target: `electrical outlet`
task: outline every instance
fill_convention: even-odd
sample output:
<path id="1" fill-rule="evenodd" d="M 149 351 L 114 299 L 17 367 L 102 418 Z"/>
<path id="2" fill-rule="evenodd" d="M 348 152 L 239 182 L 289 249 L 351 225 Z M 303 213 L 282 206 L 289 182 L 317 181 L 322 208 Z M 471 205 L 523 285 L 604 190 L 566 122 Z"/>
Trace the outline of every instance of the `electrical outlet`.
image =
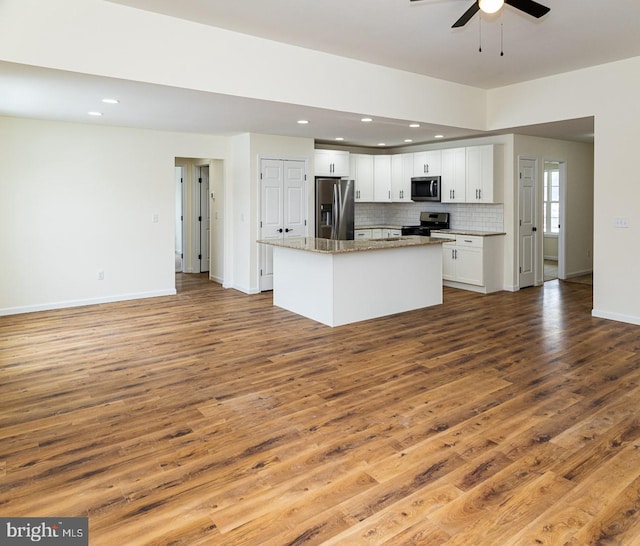
<path id="1" fill-rule="evenodd" d="M 626 217 L 615 217 L 614 220 L 614 226 L 617 228 L 628 228 L 629 226 L 629 219 Z"/>
<path id="2" fill-rule="evenodd" d="M 98 280 L 104 280 L 104 272 L 103 270 L 99 270 L 97 276 Z"/>
<path id="3" fill-rule="evenodd" d="M 152 218 L 152 222 L 154 223 L 158 223 L 159 221 L 159 214 L 157 213 L 153 213 Z"/>

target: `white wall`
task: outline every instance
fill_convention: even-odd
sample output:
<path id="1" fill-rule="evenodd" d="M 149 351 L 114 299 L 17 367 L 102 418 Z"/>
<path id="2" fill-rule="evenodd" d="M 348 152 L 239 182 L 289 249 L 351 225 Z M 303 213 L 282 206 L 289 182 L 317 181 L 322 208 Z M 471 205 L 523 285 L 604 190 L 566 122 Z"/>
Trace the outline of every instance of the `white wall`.
<path id="1" fill-rule="evenodd" d="M 174 261 L 175 197 L 174 161 L 176 156 L 228 157 L 228 139 L 211 136 L 181 134 L 11 118 L 0 118 L 0 222 L 0 253 L 3 265 L 0 269 L 0 314 L 34 311 L 41 309 L 175 293 Z M 98 271 L 104 271 L 104 280 L 98 280 Z M 158 214 L 158 223 L 153 222 L 153 214 Z"/>
<path id="2" fill-rule="evenodd" d="M 640 235 L 640 189 L 633 161 L 640 144 L 640 111 L 637 98 L 640 94 L 640 57 L 490 91 L 488 97 L 488 126 L 492 129 L 595 115 L 594 182 L 594 252 L 593 257 L 594 279 L 594 315 L 633 323 L 640 324 L 640 288 L 636 280 L 640 277 L 640 255 L 634 250 Z M 627 218 L 630 226 L 624 229 L 614 228 L 615 217 Z"/>

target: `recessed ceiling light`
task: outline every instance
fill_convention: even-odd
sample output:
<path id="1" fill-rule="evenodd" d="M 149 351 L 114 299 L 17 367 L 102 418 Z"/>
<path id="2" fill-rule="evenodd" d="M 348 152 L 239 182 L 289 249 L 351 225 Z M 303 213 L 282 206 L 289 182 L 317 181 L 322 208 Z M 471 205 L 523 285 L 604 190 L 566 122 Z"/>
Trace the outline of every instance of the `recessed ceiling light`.
<path id="1" fill-rule="evenodd" d="M 92 111 L 88 112 L 88 115 L 98 117 L 104 115 L 102 114 L 104 113 L 95 111 Z"/>
<path id="2" fill-rule="evenodd" d="M 404 142 L 407 143 L 412 143 L 413 141 L 413 139 L 405 139 Z"/>
<path id="3" fill-rule="evenodd" d="M 419 128 L 420 126 L 420 124 L 418 123 L 412 123 L 408 126 L 411 128 Z"/>
<path id="4" fill-rule="evenodd" d="M 433 136 L 437 139 L 444 138 L 444 135 L 440 134 L 438 134 Z"/>
<path id="5" fill-rule="evenodd" d="M 298 120 L 297 123 L 303 125 L 308 124 L 309 122 L 308 120 L 300 119 L 302 120 Z"/>
<path id="6" fill-rule="evenodd" d="M 379 145 L 377 146 L 386 146 L 386 143 L 382 142 L 377 144 Z"/>
<path id="7" fill-rule="evenodd" d="M 361 121 L 366 123 L 367 122 L 372 122 L 373 120 L 372 118 L 368 117 L 363 117 L 365 118 L 361 118 Z"/>
<path id="8" fill-rule="evenodd" d="M 103 103 L 110 104 L 118 104 L 119 102 L 119 100 L 111 98 L 103 98 L 102 101 Z"/>
<path id="9" fill-rule="evenodd" d="M 342 137 L 336 137 L 335 140 L 338 141 L 344 141 L 344 138 Z"/>

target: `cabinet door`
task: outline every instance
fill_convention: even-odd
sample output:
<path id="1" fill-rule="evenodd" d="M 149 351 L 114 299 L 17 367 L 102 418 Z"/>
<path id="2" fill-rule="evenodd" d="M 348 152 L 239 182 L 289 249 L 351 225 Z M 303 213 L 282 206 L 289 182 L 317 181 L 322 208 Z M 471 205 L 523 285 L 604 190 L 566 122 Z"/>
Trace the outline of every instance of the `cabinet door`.
<path id="1" fill-rule="evenodd" d="M 315 150 L 314 157 L 314 171 L 316 176 L 329 176 L 336 177 L 349 176 L 349 152 L 334 150 Z"/>
<path id="2" fill-rule="evenodd" d="M 391 156 L 387 155 L 381 155 L 379 156 L 374 156 L 374 201 L 379 202 L 391 202 Z"/>
<path id="3" fill-rule="evenodd" d="M 456 281 L 456 264 L 455 257 L 456 247 L 455 243 L 445 243 L 442 245 L 443 259 L 443 280 Z"/>
<path id="4" fill-rule="evenodd" d="M 441 202 L 465 202 L 466 196 L 466 152 L 465 148 L 442 149 L 441 198 Z"/>
<path id="5" fill-rule="evenodd" d="M 350 169 L 349 152 L 341 151 L 334 151 L 332 156 L 332 160 L 334 168 L 333 176 L 340 177 L 345 177 L 349 176 Z"/>
<path id="6" fill-rule="evenodd" d="M 467 179 L 466 200 L 469 202 L 489 203 L 493 202 L 494 149 L 493 145 L 486 145 L 482 146 L 467 147 L 466 158 Z"/>
<path id="7" fill-rule="evenodd" d="M 456 245 L 456 279 L 458 282 L 482 286 L 484 284 L 483 273 L 483 262 L 482 255 L 483 249 L 475 247 L 468 247 Z"/>
<path id="8" fill-rule="evenodd" d="M 432 150 L 434 151 L 415 152 L 413 155 L 413 176 L 441 176 L 441 150 Z"/>
<path id="9" fill-rule="evenodd" d="M 364 154 L 350 154 L 350 176 L 355 182 L 355 202 L 372 202 L 374 199 L 374 167 L 373 156 Z"/>
<path id="10" fill-rule="evenodd" d="M 391 156 L 391 198 L 393 202 L 412 202 L 411 197 L 411 178 L 413 174 L 413 154 L 409 153 L 399 154 Z"/>

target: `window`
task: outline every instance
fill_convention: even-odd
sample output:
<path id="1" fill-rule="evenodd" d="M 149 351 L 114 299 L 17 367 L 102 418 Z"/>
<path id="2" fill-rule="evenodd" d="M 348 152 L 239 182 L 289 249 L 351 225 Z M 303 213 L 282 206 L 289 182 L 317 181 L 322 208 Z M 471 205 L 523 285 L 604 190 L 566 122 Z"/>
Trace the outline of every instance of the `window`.
<path id="1" fill-rule="evenodd" d="M 545 163 L 544 174 L 544 235 L 555 235 L 559 234 L 559 217 L 560 205 L 559 201 L 560 193 L 560 185 L 559 187 L 560 176 L 559 163 Z"/>

